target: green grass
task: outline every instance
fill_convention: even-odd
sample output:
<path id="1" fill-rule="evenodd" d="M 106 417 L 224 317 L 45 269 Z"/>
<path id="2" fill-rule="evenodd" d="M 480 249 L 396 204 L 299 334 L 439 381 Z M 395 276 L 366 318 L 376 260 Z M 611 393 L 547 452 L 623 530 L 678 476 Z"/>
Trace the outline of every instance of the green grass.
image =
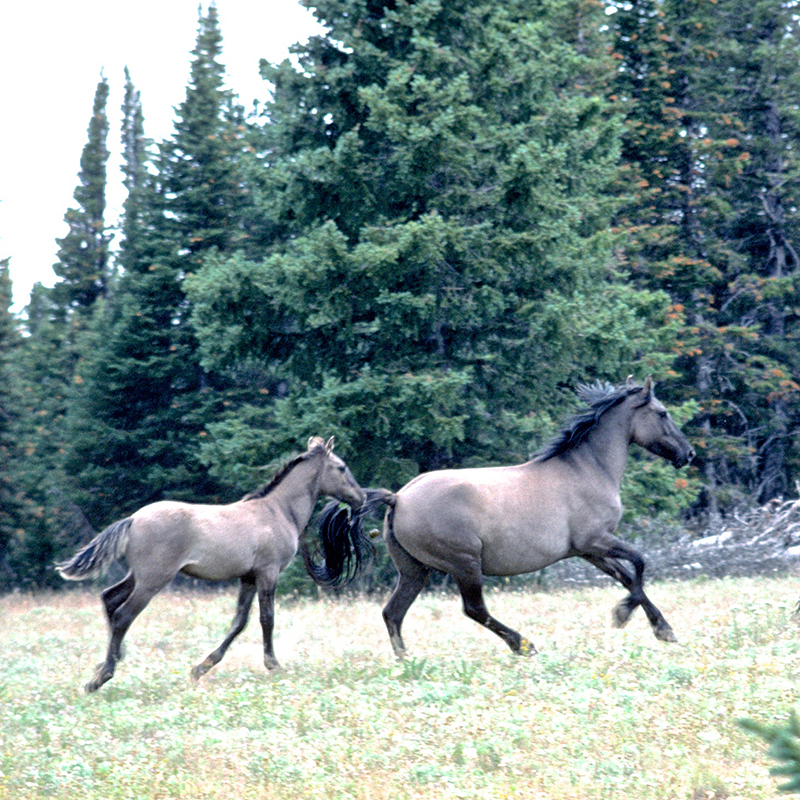
<path id="1" fill-rule="evenodd" d="M 717 798 L 773 798 L 776 784 L 764 743 L 735 724 L 742 716 L 769 723 L 783 720 L 797 703 L 800 684 L 800 631 L 792 613 L 800 588 L 796 577 L 662 583 L 650 586 L 650 595 L 675 629 L 679 645 L 656 642 L 640 609 L 624 631 L 610 627 L 611 609 L 624 593 L 613 587 L 551 592 L 491 591 L 487 600 L 494 615 L 532 639 L 540 651 L 534 658 L 514 657 L 497 638 L 462 616 L 458 599 L 451 595 L 425 595 L 411 608 L 403 631 L 411 658 L 395 662 L 380 615 L 382 598 L 279 601 L 276 620 L 276 650 L 285 670 L 269 675 L 261 665 L 260 633 L 255 617 L 220 665 L 196 685 L 188 671 L 221 641 L 233 614 L 234 594 L 165 594 L 157 597 L 131 629 L 116 677 L 93 696 L 82 689 L 105 652 L 106 630 L 96 594 L 10 595 L 0 598 L 0 798 L 180 799 L 423 798 L 606 798 L 713 800 Z"/>

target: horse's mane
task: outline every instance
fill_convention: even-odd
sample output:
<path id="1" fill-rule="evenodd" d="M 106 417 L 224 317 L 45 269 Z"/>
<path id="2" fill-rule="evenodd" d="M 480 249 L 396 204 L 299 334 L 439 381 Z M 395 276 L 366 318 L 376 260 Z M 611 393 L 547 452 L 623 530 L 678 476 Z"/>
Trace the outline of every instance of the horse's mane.
<path id="1" fill-rule="evenodd" d="M 323 445 L 317 445 L 310 450 L 297 456 L 284 464 L 275 474 L 269 482 L 256 489 L 249 492 L 241 498 L 241 502 L 264 498 L 285 479 L 288 474 L 299 464 L 318 454 L 320 451 L 325 449 Z"/>
<path id="2" fill-rule="evenodd" d="M 615 386 L 607 382 L 598 381 L 592 384 L 582 384 L 577 387 L 576 394 L 590 406 L 587 410 L 577 413 L 568 420 L 560 433 L 534 455 L 533 460 L 539 462 L 568 453 L 582 443 L 596 426 L 605 413 L 618 405 L 632 394 L 641 391 L 643 387 L 629 384 Z"/>

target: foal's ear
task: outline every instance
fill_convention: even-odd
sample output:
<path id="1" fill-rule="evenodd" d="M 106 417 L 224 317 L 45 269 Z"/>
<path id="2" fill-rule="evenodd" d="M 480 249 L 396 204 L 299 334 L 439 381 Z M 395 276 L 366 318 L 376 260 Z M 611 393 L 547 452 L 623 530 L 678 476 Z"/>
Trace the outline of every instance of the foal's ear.
<path id="1" fill-rule="evenodd" d="M 334 446 L 334 438 L 332 435 L 326 443 L 325 442 L 325 447 L 326 451 L 330 454 L 333 450 Z"/>
<path id="2" fill-rule="evenodd" d="M 316 447 L 321 446 L 326 446 L 323 438 L 318 436 L 311 436 L 308 441 L 308 450 L 310 451 Z"/>
<path id="3" fill-rule="evenodd" d="M 652 393 L 653 389 L 653 383 L 652 376 L 648 375 L 645 381 L 643 389 L 648 399 Z"/>

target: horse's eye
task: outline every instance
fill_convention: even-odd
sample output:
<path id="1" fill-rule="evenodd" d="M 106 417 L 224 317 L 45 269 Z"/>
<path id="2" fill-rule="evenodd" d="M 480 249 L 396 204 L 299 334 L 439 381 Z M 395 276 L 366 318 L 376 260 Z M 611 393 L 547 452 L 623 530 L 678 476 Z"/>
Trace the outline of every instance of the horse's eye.
<path id="1" fill-rule="evenodd" d="M 668 415 L 668 412 L 665 410 L 663 410 L 659 412 L 659 415 L 662 419 L 666 419 Z"/>

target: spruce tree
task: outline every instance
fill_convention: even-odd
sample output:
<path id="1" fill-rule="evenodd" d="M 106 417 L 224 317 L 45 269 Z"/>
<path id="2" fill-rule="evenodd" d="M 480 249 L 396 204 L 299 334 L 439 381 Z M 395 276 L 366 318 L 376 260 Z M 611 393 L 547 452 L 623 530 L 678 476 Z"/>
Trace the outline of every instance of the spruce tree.
<path id="1" fill-rule="evenodd" d="M 720 203 L 720 212 L 709 219 L 709 226 L 728 246 L 724 292 L 718 298 L 721 325 L 740 332 L 739 358 L 723 396 L 728 403 L 735 403 L 746 420 L 743 433 L 748 436 L 755 475 L 750 487 L 759 503 L 795 491 L 791 478 L 800 464 L 800 450 L 792 443 L 800 417 L 800 355 L 798 351 L 800 280 L 800 214 L 796 205 L 800 186 L 800 160 L 796 145 L 800 132 L 800 44 L 796 10 L 791 3 L 725 1 L 718 10 L 718 60 L 723 81 L 703 85 L 710 103 L 709 137 L 726 145 L 727 155 L 709 170 L 709 188 Z"/>
<path id="2" fill-rule="evenodd" d="M 794 220 L 796 111 L 797 101 L 796 36 L 787 35 L 796 23 L 789 9 L 773 3 L 717 2 L 712 9 L 702 2 L 638 0 L 616 4 L 611 19 L 615 38 L 613 54 L 619 65 L 612 83 L 612 95 L 626 115 L 623 153 L 628 201 L 617 220 L 624 231 L 633 274 L 639 285 L 664 288 L 671 294 L 674 317 L 683 323 L 676 345 L 678 373 L 673 397 L 696 397 L 700 403 L 697 462 L 705 479 L 704 506 L 713 514 L 738 503 L 765 499 L 786 491 L 792 460 L 789 433 L 794 423 L 798 374 L 792 333 L 797 285 L 793 252 Z"/>
<path id="3" fill-rule="evenodd" d="M 75 205 L 66 212 L 65 221 L 69 228 L 65 237 L 57 240 L 59 245 L 58 260 L 53 269 L 60 280 L 53 289 L 54 301 L 66 317 L 75 314 L 83 316 L 89 313 L 97 299 L 105 295 L 109 280 L 109 247 L 110 237 L 105 222 L 107 167 L 109 155 L 107 140 L 109 127 L 106 110 L 109 87 L 106 79 L 102 77 L 96 88 L 91 119 L 88 128 L 88 140 L 83 150 L 80 161 L 79 183 L 74 192 Z"/>
<path id="4" fill-rule="evenodd" d="M 598 92 L 607 70 L 597 6 L 591 2 L 402 4 L 349 1 L 316 3 L 316 14 L 331 32 L 295 49 L 300 68 L 289 62 L 261 68 L 276 89 L 263 128 L 263 216 L 271 224 L 266 259 L 209 256 L 189 287 L 207 366 L 257 361 L 271 371 L 279 400 L 251 414 L 252 431 L 239 415 L 215 429 L 218 437 L 258 437 L 265 453 L 285 450 L 304 431 L 325 429 L 346 438 L 357 475 L 392 485 L 420 470 L 439 466 L 525 458 L 572 400 L 566 386 L 598 377 L 616 379 L 641 369 L 641 353 L 656 353 L 650 367 L 664 368 L 657 351 L 669 336 L 666 295 L 626 289 L 608 230 L 619 147 L 619 123 Z"/>
<path id="5" fill-rule="evenodd" d="M 9 561 L 12 544 L 22 527 L 23 516 L 21 492 L 14 478 L 13 467 L 20 457 L 13 434 L 13 423 L 19 412 L 15 380 L 12 366 L 21 342 L 21 338 L 17 323 L 10 311 L 12 303 L 12 285 L 9 272 L 9 259 L 2 259 L 0 263 L 0 466 L 0 553 L 0 589 L 10 588 L 14 576 Z"/>
<path id="6" fill-rule="evenodd" d="M 56 581 L 52 565 L 64 544 L 87 533 L 86 519 L 74 501 L 72 482 L 64 467 L 65 455 L 69 448 L 67 418 L 70 394 L 80 377 L 75 371 L 84 353 L 85 337 L 98 301 L 108 292 L 110 273 L 108 248 L 110 239 L 104 220 L 105 207 L 108 121 L 106 114 L 108 83 L 103 77 L 96 88 L 86 144 L 81 155 L 79 181 L 74 193 L 75 205 L 64 214 L 69 231 L 59 242 L 58 260 L 53 269 L 60 280 L 51 290 L 38 283 L 32 291 L 25 324 L 28 335 L 20 343 L 13 368 L 18 396 L 18 415 L 12 426 L 17 455 L 11 471 L 23 502 L 24 523 L 7 558 L 19 583 L 35 586 L 50 585 Z"/>
<path id="7" fill-rule="evenodd" d="M 215 6 L 200 18 L 186 98 L 179 108 L 173 137 L 159 145 L 153 158 L 144 133 L 140 98 L 128 75 L 123 110 L 124 174 L 128 195 L 124 210 L 119 261 L 122 271 L 113 295 L 95 321 L 91 334 L 94 344 L 79 366 L 80 381 L 71 412 L 72 443 L 66 466 L 81 486 L 80 501 L 92 520 L 104 521 L 161 497 L 198 501 L 219 499 L 224 488 L 209 477 L 197 454 L 207 421 L 221 410 L 227 398 L 228 378 L 206 372 L 199 364 L 197 343 L 187 320 L 189 307 L 184 289 L 185 276 L 196 270 L 205 251 L 223 252 L 235 245 L 242 227 L 238 222 L 243 193 L 237 160 L 241 137 L 235 99 L 224 87 L 224 68 L 220 62 L 221 38 Z"/>

